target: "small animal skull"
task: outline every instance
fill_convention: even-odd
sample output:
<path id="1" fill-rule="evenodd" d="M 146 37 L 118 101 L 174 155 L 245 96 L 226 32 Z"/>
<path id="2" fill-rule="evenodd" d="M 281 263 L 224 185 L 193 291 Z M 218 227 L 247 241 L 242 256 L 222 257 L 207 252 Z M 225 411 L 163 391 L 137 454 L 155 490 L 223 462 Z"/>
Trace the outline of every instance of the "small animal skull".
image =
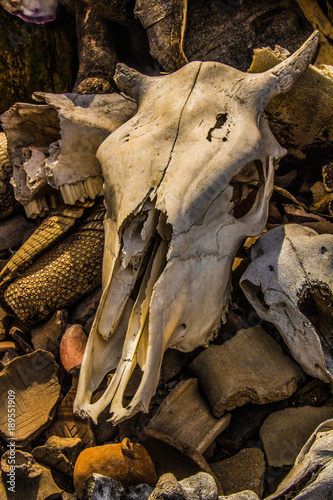
<path id="1" fill-rule="evenodd" d="M 270 230 L 259 239 L 251 251 L 251 262 L 241 279 L 240 284 L 246 296 L 261 318 L 274 324 L 279 331 L 295 359 L 309 375 L 333 384 L 333 358 L 332 354 L 333 342 L 333 235 L 325 234 L 319 235 L 312 229 L 294 224 L 290 224 Z"/>
<path id="2" fill-rule="evenodd" d="M 111 402 L 112 422 L 118 422 L 141 410 L 148 411 L 149 403 L 156 390 L 164 351 L 170 347 L 188 352 L 200 345 L 207 345 L 223 319 L 230 293 L 230 269 L 239 245 L 247 236 L 260 234 L 266 222 L 269 198 L 272 193 L 275 161 L 286 152 L 273 137 L 263 113 L 272 96 L 288 90 L 296 79 L 307 67 L 316 50 L 318 35 L 314 34 L 298 52 L 268 72 L 249 75 L 217 62 L 191 62 L 172 75 L 148 77 L 120 64 L 115 77 L 118 86 L 138 102 L 138 113 L 104 141 L 97 153 L 103 172 L 106 209 L 105 230 L 106 235 L 103 268 L 103 293 L 84 356 L 74 408 L 78 414 L 88 415 L 95 421 L 102 410 Z M 142 380 L 129 406 L 123 407 L 124 391 L 137 363 L 142 368 Z M 256 189 L 256 198 L 250 210 L 237 219 L 233 213 L 236 198 L 244 198 L 251 189 Z M 104 394 L 94 404 L 90 403 L 91 396 L 106 374 L 112 369 L 116 370 Z"/>

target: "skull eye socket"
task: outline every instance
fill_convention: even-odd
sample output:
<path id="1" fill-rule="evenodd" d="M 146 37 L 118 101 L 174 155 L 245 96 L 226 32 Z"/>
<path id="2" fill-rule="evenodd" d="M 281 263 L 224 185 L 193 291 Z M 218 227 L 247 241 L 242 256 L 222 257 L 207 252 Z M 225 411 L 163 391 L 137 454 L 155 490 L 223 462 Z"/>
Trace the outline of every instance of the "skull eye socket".
<path id="1" fill-rule="evenodd" d="M 231 180 L 230 184 L 233 188 L 233 194 L 232 201 L 234 204 L 234 210 L 233 214 L 236 219 L 241 218 L 247 214 L 254 204 L 256 199 L 258 187 L 262 179 L 263 169 L 263 164 L 259 159 L 246 164 L 238 174 Z"/>
<path id="2" fill-rule="evenodd" d="M 322 342 L 324 342 L 331 351 L 333 348 L 333 294 L 329 287 L 323 283 L 317 283 L 310 286 L 308 284 L 302 293 L 298 303 L 299 310 L 311 323 L 316 330 L 320 337 Z"/>

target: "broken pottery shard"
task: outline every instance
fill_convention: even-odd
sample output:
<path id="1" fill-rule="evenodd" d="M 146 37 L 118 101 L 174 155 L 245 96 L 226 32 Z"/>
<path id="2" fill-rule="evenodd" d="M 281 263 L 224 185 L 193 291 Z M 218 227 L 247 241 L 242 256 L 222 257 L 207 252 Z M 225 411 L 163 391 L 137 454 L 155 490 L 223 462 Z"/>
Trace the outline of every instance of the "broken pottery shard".
<path id="1" fill-rule="evenodd" d="M 60 359 L 63 366 L 66 371 L 70 373 L 74 370 L 79 368 L 81 364 L 87 342 L 87 338 L 84 332 L 82 325 L 76 324 L 67 328 L 62 338 L 61 339 L 59 353 L 60 351 Z"/>
<path id="2" fill-rule="evenodd" d="M 54 314 L 49 321 L 31 329 L 31 341 L 35 349 L 43 349 L 49 351 L 56 356 L 58 355 L 60 339 L 61 335 L 64 330 L 66 324 L 67 318 L 67 310 L 57 310 Z"/>
<path id="3" fill-rule="evenodd" d="M 228 495 L 234 493 L 244 490 L 253 490 L 261 499 L 264 486 L 264 478 L 266 467 L 264 455 L 262 451 L 256 448 L 245 448 L 231 458 L 211 464 L 211 468 L 220 481 L 224 494 Z"/>
<path id="4" fill-rule="evenodd" d="M 189 366 L 191 372 L 195 374 L 211 406 L 214 416 L 219 417 L 226 410 L 231 410 L 249 402 L 260 404 L 287 399 L 297 389 L 297 383 L 304 374 L 298 365 L 284 355 L 280 347 L 260 326 L 250 328 L 241 330 L 230 340 L 221 345 L 211 345 L 196 358 Z"/>
<path id="5" fill-rule="evenodd" d="M 332 117 L 333 109 L 333 75 L 311 65 L 297 83 L 285 95 L 275 97 L 268 106 L 266 110 L 274 135 L 288 149 L 288 153 L 299 159 L 305 158 L 308 152 L 311 156 L 312 161 L 316 166 L 316 155 L 311 154 L 311 148 L 315 146 L 325 148 L 329 151 L 333 142 L 333 121 Z M 253 62 L 249 71 L 255 73 L 269 70 L 287 57 L 288 52 L 276 46 L 275 51 L 269 48 L 255 49 Z M 316 113 L 311 112 L 315 107 Z"/>
<path id="6" fill-rule="evenodd" d="M 320 425 L 310 437 L 300 452 L 295 461 L 294 467 L 281 483 L 278 487 L 275 493 L 266 498 L 266 500 L 279 500 L 282 498 L 287 498 L 291 492 L 293 500 L 331 500 L 333 493 L 333 484 L 332 480 L 333 472 L 333 462 L 332 458 L 333 450 L 333 420 L 327 420 Z"/>
<path id="7" fill-rule="evenodd" d="M 176 499 L 183 500 L 218 500 L 218 492 L 216 484 L 212 476 L 204 472 L 201 472 L 195 475 L 178 482 L 174 475 L 170 473 L 165 474 L 161 476 L 154 490 L 150 495 L 148 500 L 161 500 L 159 499 L 170 500 Z"/>
<path id="8" fill-rule="evenodd" d="M 121 443 L 98 446 L 91 448 L 86 448 L 79 456 L 76 462 L 74 472 L 74 484 L 76 493 L 80 497 L 86 480 L 91 474 L 96 473 L 110 477 L 124 484 L 131 485 L 145 483 L 155 487 L 157 479 L 154 465 L 149 455 L 143 446 L 139 444 L 130 442 L 126 437 Z"/>
<path id="9" fill-rule="evenodd" d="M 26 218 L 21 215 L 15 215 L 0 222 L 0 252 L 8 251 L 8 250 L 21 245 L 23 237 L 27 229 L 33 226 Z"/>
<path id="10" fill-rule="evenodd" d="M 97 156 L 102 166 L 107 212 L 105 222 L 106 239 L 103 266 L 103 293 L 83 359 L 78 390 L 74 408 L 78 414 L 90 416 L 95 422 L 103 409 L 110 404 L 111 419 L 116 424 L 140 411 L 148 411 L 150 401 L 157 388 L 163 355 L 168 346 L 187 352 L 207 344 L 217 331 L 224 316 L 230 294 L 231 266 L 239 246 L 246 236 L 260 235 L 266 223 L 269 199 L 272 192 L 275 162 L 286 152 L 273 137 L 263 113 L 270 100 L 281 92 L 287 91 L 306 68 L 316 52 L 318 34 L 314 33 L 296 53 L 268 72 L 261 74 L 246 74 L 217 62 L 191 62 L 173 74 L 156 77 L 145 76 L 122 64 L 118 65 L 115 80 L 119 88 L 138 101 L 138 113 L 108 137 L 98 149 Z M 142 381 L 130 404 L 123 408 L 123 393 L 137 363 L 143 371 Z M 255 199 L 249 211 L 238 219 L 233 212 L 235 199 L 245 199 L 254 188 Z M 91 397 L 107 373 L 114 369 L 115 373 L 103 396 L 92 405 Z"/>
<path id="11" fill-rule="evenodd" d="M 21 356 L 10 362 L 0 373 L 0 434 L 9 441 L 12 435 L 8 423 L 8 398 L 11 393 L 11 407 L 15 409 L 15 437 L 22 446 L 26 444 L 41 433 L 51 422 L 55 415 L 57 403 L 60 397 L 60 386 L 57 375 L 58 367 L 52 355 L 48 351 L 38 350 L 33 353 Z"/>
<path id="12" fill-rule="evenodd" d="M 194 448 L 202 454 L 220 433 L 228 426 L 230 419 L 230 414 L 223 416 L 223 418 L 218 419 L 213 416 L 207 403 L 201 394 L 196 379 L 192 378 L 178 384 L 164 400 L 155 414 L 148 424 L 148 428 L 159 431 L 176 439 Z"/>
<path id="13" fill-rule="evenodd" d="M 10 463 L 10 451 L 8 451 L 1 457 L 1 468 L 3 472 L 7 488 L 7 495 L 0 498 L 16 499 L 25 499 L 44 500 L 52 498 L 61 498 L 62 491 L 54 481 L 51 470 L 37 463 L 31 454 L 17 450 L 15 452 L 15 476 L 14 485 L 6 482 L 11 480 L 10 472 L 11 466 L 7 464 Z M 8 486 L 14 486 L 14 494 L 12 494 L 13 490 L 8 490 Z"/>
<path id="14" fill-rule="evenodd" d="M 64 473 L 72 476 L 74 471 L 74 466 L 79 454 L 84 450 L 84 445 L 81 439 L 77 438 L 62 438 L 58 436 L 51 436 L 44 445 L 36 447 L 32 451 L 32 456 L 39 462 L 56 469 Z"/>
<path id="15" fill-rule="evenodd" d="M 315 429 L 325 420 L 333 418 L 333 407 L 316 407 L 305 406 L 296 408 L 289 408 L 270 414 L 264 422 L 260 430 L 260 438 L 263 444 L 268 464 L 274 467 L 279 467 L 287 465 L 292 465 L 301 449 Z"/>
<path id="16" fill-rule="evenodd" d="M 274 324 L 281 334 L 293 357 L 307 373 L 328 383 L 333 384 L 333 363 L 332 350 L 333 342 L 332 327 L 333 305 L 333 236 L 327 234 L 319 235 L 312 229 L 293 224 L 288 224 L 271 230 L 261 237 L 251 250 L 251 263 L 242 277 L 240 284 L 247 298 L 261 318 Z"/>
<path id="17" fill-rule="evenodd" d="M 84 420 L 74 415 L 73 414 L 73 402 L 76 394 L 77 386 L 77 376 L 73 375 L 72 378 L 72 385 L 69 391 L 59 405 L 56 416 L 52 425 L 45 430 L 45 434 L 47 437 L 56 436 L 66 438 L 80 438 L 86 447 L 95 446 L 95 440 L 90 421 L 86 419 Z"/>
<path id="18" fill-rule="evenodd" d="M 95 473 L 89 476 L 85 484 L 82 495 L 81 500 L 99 500 L 102 498 L 116 500 L 147 500 L 153 489 L 152 487 L 146 484 L 140 484 L 133 486 L 124 485 L 120 482 L 108 477 Z"/>
<path id="19" fill-rule="evenodd" d="M 2 116 L 2 124 L 8 139 L 8 153 L 13 166 L 13 184 L 16 199 L 25 207 L 28 216 L 35 216 L 46 212 L 57 205 L 56 195 L 52 188 L 59 190 L 62 200 L 68 204 L 73 204 L 78 200 L 83 201 L 87 198 L 93 199 L 102 193 L 103 182 L 100 167 L 96 158 L 96 150 L 103 140 L 114 130 L 134 115 L 137 105 L 131 100 L 117 94 L 102 95 L 55 94 L 37 93 L 33 95 L 36 100 L 48 104 L 38 105 L 17 103 Z"/>

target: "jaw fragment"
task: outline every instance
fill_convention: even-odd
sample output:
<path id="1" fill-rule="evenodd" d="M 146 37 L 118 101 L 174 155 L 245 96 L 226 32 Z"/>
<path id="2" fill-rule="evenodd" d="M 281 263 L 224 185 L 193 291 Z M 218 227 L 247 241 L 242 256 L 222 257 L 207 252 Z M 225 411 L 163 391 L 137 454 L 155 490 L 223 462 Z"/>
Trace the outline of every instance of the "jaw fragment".
<path id="1" fill-rule="evenodd" d="M 186 352 L 208 343 L 220 325 L 230 295 L 230 269 L 239 246 L 246 237 L 260 234 L 266 223 L 269 199 L 272 191 L 275 161 L 286 152 L 273 137 L 263 113 L 272 97 L 290 88 L 296 79 L 306 68 L 316 51 L 318 36 L 316 32 L 299 50 L 287 60 L 265 73 L 253 75 L 245 74 L 219 63 L 207 62 L 192 62 L 173 74 L 157 77 L 147 77 L 123 65 L 118 65 L 115 80 L 120 89 L 138 101 L 138 113 L 108 137 L 99 148 L 97 155 L 103 170 L 106 209 L 103 272 L 103 294 L 89 338 L 82 365 L 74 411 L 82 416 L 89 415 L 95 422 L 102 410 L 110 403 L 111 420 L 116 424 L 140 410 L 146 411 L 157 386 L 164 351 L 170 346 Z M 142 380 L 129 406 L 123 407 L 123 393 L 136 363 L 142 368 Z M 251 209 L 240 217 L 234 215 L 235 197 L 242 199 L 255 188 L 257 194 Z M 103 396 L 92 405 L 89 400 L 105 375 L 116 370 Z"/>

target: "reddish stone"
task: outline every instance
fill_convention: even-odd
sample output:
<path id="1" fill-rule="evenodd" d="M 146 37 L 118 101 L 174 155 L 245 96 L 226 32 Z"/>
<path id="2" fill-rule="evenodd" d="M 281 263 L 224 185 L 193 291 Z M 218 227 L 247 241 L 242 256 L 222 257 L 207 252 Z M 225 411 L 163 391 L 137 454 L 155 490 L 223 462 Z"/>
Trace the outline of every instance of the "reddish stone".
<path id="1" fill-rule="evenodd" d="M 82 325 L 76 324 L 67 328 L 61 340 L 60 345 L 60 359 L 63 366 L 65 370 L 69 373 L 71 373 L 81 365 L 87 341 L 86 333 L 85 335 Z"/>

